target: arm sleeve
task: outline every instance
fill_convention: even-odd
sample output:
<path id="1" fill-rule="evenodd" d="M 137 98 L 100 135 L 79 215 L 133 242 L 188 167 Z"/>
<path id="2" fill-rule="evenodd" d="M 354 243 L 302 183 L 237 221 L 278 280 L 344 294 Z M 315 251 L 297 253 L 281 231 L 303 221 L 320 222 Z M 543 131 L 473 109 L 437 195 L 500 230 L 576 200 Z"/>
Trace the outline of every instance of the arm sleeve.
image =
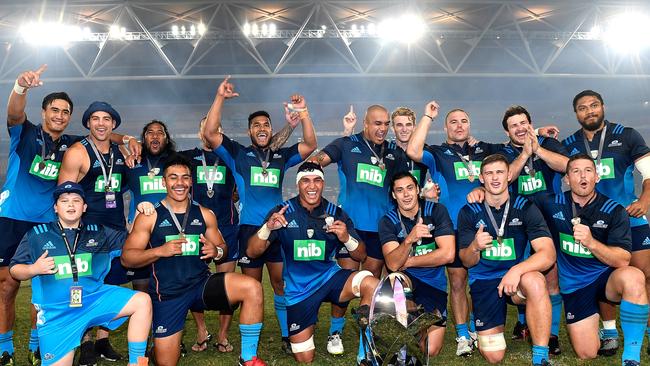
<path id="1" fill-rule="evenodd" d="M 342 158 L 342 154 L 344 138 L 338 138 L 333 141 L 322 149 L 321 151 L 328 155 L 332 163 L 339 162 Z"/>
<path id="2" fill-rule="evenodd" d="M 29 239 L 29 231 L 22 239 L 14 255 L 11 259 L 9 267 L 11 267 L 17 264 L 33 264 L 34 260 L 31 254 Z"/>
<path id="3" fill-rule="evenodd" d="M 285 170 L 298 164 L 303 160 L 300 155 L 298 147 L 299 145 L 298 143 L 294 144 L 294 145 L 280 149 L 281 154 L 286 157 Z"/>
<path id="4" fill-rule="evenodd" d="M 504 147 L 505 145 L 500 143 L 496 144 L 490 143 L 483 143 L 487 146 L 485 146 L 485 150 L 489 152 L 489 154 L 493 154 L 500 153 Z"/>
<path id="5" fill-rule="evenodd" d="M 381 246 L 389 242 L 394 241 L 400 243 L 400 240 L 395 232 L 395 226 L 392 222 L 387 216 L 383 216 L 380 220 L 378 224 L 378 234 Z"/>
<path id="6" fill-rule="evenodd" d="M 128 233 L 125 231 L 112 229 L 108 227 L 104 227 L 105 237 L 106 241 L 105 245 L 108 247 L 111 252 L 117 251 L 121 251 L 124 244 L 126 240 Z"/>
<path id="7" fill-rule="evenodd" d="M 609 231 L 606 245 L 611 246 L 620 247 L 630 252 L 632 248 L 632 237 L 629 216 L 623 206 L 617 205 L 616 209 L 613 211 L 612 220 L 609 225 L 610 230 Z"/>
<path id="8" fill-rule="evenodd" d="M 462 249 L 469 247 L 469 246 L 474 239 L 477 230 L 474 226 L 474 221 L 470 213 L 470 209 L 466 206 L 460 210 L 457 223 L 458 227 L 457 245 Z"/>
<path id="9" fill-rule="evenodd" d="M 627 128 L 628 133 L 624 140 L 628 147 L 631 156 L 633 161 L 634 161 L 643 156 L 650 153 L 650 149 L 646 144 L 643 138 L 639 132 L 631 128 Z"/>
<path id="10" fill-rule="evenodd" d="M 224 133 L 221 145 L 212 151 L 219 156 L 219 158 L 223 160 L 225 165 L 233 171 L 237 170 L 236 169 L 235 164 L 235 158 L 239 150 L 242 146 L 238 143 L 228 138 Z"/>
<path id="11" fill-rule="evenodd" d="M 425 145 L 424 149 L 423 150 L 422 160 L 422 164 L 426 165 L 430 172 L 431 176 L 432 176 L 437 172 L 434 154 L 429 146 Z"/>
<path id="12" fill-rule="evenodd" d="M 526 206 L 523 211 L 523 216 L 526 227 L 527 236 L 529 241 L 531 241 L 541 237 L 551 237 L 551 235 L 544 218 L 541 212 L 537 206 L 533 202 L 529 202 Z"/>
<path id="13" fill-rule="evenodd" d="M 436 204 L 434 208 L 433 215 L 436 225 L 433 235 L 435 237 L 449 235 L 455 235 L 454 227 L 447 209 L 444 205 L 440 204 Z"/>

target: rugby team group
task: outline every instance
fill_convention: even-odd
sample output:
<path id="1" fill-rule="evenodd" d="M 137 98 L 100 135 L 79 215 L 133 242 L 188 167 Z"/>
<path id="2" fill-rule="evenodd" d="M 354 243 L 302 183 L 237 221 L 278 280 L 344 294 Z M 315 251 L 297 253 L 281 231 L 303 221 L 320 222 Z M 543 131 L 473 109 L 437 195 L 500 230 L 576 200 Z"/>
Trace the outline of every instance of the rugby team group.
<path id="1" fill-rule="evenodd" d="M 18 75 L 7 105 L 7 126 L 10 139 L 6 180 L 0 196 L 0 231 L 7 235 L 0 245 L 0 365 L 17 365 L 13 342 L 15 303 L 20 281 L 31 280 L 32 326 L 27 357 L 30 365 L 71 365 L 78 347 L 80 365 L 96 365 L 99 357 L 112 361 L 124 359 L 109 343 L 109 333 L 128 319 L 128 365 L 176 365 L 186 350 L 181 338 L 189 310 L 197 324 L 195 353 L 215 346 L 222 353 L 235 351 L 227 338 L 234 312 L 239 308 L 240 365 L 267 365 L 256 353 L 264 318 L 263 267 L 267 267 L 284 350 L 302 364 L 315 360 L 314 331 L 321 302 L 332 303 L 327 351 L 332 354 L 344 354 L 342 338 L 349 301 L 360 298 L 358 307 L 350 311 L 359 330 L 358 365 L 373 365 L 368 327 L 371 299 L 382 275 L 396 272 L 407 286 L 406 294 L 424 311 L 438 314 L 440 320 L 417 336 L 422 351 L 434 358 L 442 350 L 446 327 L 448 297 L 456 333 L 456 355 L 465 356 L 477 351 L 490 363 L 500 363 L 506 352 L 506 305 L 516 305 L 519 315 L 511 337 L 531 340 L 532 365 L 550 365 L 549 355 L 560 354 L 560 321 L 563 316 L 571 346 L 580 360 L 616 354 L 622 329 L 622 366 L 639 365 L 644 337 L 648 333 L 648 284 L 650 280 L 650 228 L 645 216 L 650 205 L 650 150 L 637 130 L 606 120 L 602 95 L 589 89 L 575 95 L 572 106 L 580 128 L 561 142 L 555 125 L 534 129 L 530 114 L 522 105 L 507 108 L 501 121 L 508 143 L 486 143 L 470 135 L 470 116 L 461 108 L 452 109 L 438 122 L 439 106 L 434 100 L 425 105 L 418 122 L 414 111 L 402 106 L 391 112 L 379 104 L 366 108 L 361 132 L 355 133 L 357 118 L 352 108 L 343 118 L 343 135 L 320 149 L 305 97 L 296 93 L 284 104 L 285 126 L 274 135 L 269 112 L 256 110 L 248 118 L 249 146 L 228 137 L 228 128 L 221 125 L 224 102 L 239 95 L 228 78 L 221 81 L 207 115 L 197 123 L 198 148 L 178 152 L 165 122 L 156 119 L 144 125 L 140 138 L 118 134 L 121 118 L 117 110 L 107 102 L 92 102 L 80 118 L 89 135 L 75 136 L 64 133 L 73 115 L 73 100 L 63 91 L 45 95 L 39 122 L 29 120 L 25 112 L 29 90 L 41 86 L 46 66 Z M 325 166 L 337 164 L 340 194 L 336 203 L 324 199 Z M 286 200 L 281 196 L 285 173 L 297 164 L 297 195 Z M 213 338 L 205 323 L 204 310 L 219 311 L 219 329 Z M 425 141 L 432 124 L 444 130 L 445 140 L 440 145 Z M 303 132 L 299 143 L 284 146 L 298 124 Z M 642 177 L 642 191 L 637 198 L 634 188 L 634 170 Z M 386 139 L 392 127 L 396 139 Z"/>

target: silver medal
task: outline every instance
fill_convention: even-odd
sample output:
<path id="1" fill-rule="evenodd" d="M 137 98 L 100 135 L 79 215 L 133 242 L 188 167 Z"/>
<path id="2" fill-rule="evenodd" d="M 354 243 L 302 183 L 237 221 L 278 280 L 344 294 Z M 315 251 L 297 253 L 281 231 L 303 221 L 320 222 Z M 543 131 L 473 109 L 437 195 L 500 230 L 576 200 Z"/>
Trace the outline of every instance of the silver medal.
<path id="1" fill-rule="evenodd" d="M 374 156 L 371 157 L 371 163 L 374 164 L 372 165 L 377 164 L 378 160 L 378 158 Z"/>
<path id="2" fill-rule="evenodd" d="M 307 234 L 308 238 L 312 238 L 314 234 L 314 229 L 310 229 L 312 228 L 308 229 L 307 230 Z"/>
<path id="3" fill-rule="evenodd" d="M 325 218 L 325 224 L 323 228 L 323 229 L 327 230 L 334 222 L 334 218 L 331 216 L 329 216 Z"/>
<path id="4" fill-rule="evenodd" d="M 208 188 L 207 193 L 208 198 L 212 198 L 214 195 L 214 190 L 210 189 L 209 190 Z"/>

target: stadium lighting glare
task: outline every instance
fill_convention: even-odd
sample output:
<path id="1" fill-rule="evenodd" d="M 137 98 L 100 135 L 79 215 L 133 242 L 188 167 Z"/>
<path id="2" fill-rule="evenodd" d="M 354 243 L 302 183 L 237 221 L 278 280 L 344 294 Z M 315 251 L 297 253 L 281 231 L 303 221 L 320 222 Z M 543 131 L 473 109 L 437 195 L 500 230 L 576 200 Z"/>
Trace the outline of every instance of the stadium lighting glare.
<path id="1" fill-rule="evenodd" d="M 426 25 L 420 17 L 412 14 L 405 14 L 397 18 L 390 18 L 383 21 L 379 24 L 377 31 L 379 36 L 386 41 L 397 41 L 408 44 L 416 42 L 426 31 Z"/>
<path id="2" fill-rule="evenodd" d="M 179 35 L 179 29 L 178 25 L 174 25 L 176 24 L 172 25 L 171 29 L 172 35 L 177 36 Z"/>
<path id="3" fill-rule="evenodd" d="M 256 23 L 254 23 L 251 28 L 251 34 L 256 37 L 258 36 L 260 32 L 259 27 Z"/>
<path id="4" fill-rule="evenodd" d="M 377 29 L 376 30 L 376 25 L 373 23 L 369 23 L 367 27 L 367 31 L 369 35 L 373 36 L 376 35 Z"/>
<path id="5" fill-rule="evenodd" d="M 199 23 L 197 28 L 199 35 L 203 36 L 204 35 L 206 31 L 206 27 L 204 23 L 200 22 L 202 23 Z"/>
<path id="6" fill-rule="evenodd" d="M 251 27 L 249 23 L 247 21 L 243 26 L 243 32 L 246 37 L 248 37 L 251 33 Z"/>
<path id="7" fill-rule="evenodd" d="M 268 36 L 268 25 L 265 23 L 263 23 L 261 27 L 261 33 L 264 37 Z"/>
<path id="8" fill-rule="evenodd" d="M 191 25 L 190 30 L 190 34 L 191 36 L 195 36 L 197 31 L 196 32 L 196 28 L 195 25 Z"/>
<path id="9" fill-rule="evenodd" d="M 272 22 L 269 26 L 269 36 L 275 36 L 277 33 L 277 28 L 275 24 L 273 23 Z"/>
<path id="10" fill-rule="evenodd" d="M 109 30 L 109 38 L 112 39 L 124 39 L 124 38 L 126 34 L 126 29 L 123 27 L 119 27 L 118 25 L 112 24 Z"/>
<path id="11" fill-rule="evenodd" d="M 628 53 L 637 52 L 649 46 L 650 46 L 650 18 L 644 14 L 627 12 L 614 17 L 608 21 L 601 38 L 608 46 L 621 53 Z"/>
<path id="12" fill-rule="evenodd" d="M 79 27 L 56 22 L 31 22 L 20 27 L 19 32 L 24 41 L 30 44 L 37 45 L 43 45 L 62 46 L 76 41 L 80 41 L 84 39 L 84 37 L 90 34 L 89 27 L 87 33 Z"/>

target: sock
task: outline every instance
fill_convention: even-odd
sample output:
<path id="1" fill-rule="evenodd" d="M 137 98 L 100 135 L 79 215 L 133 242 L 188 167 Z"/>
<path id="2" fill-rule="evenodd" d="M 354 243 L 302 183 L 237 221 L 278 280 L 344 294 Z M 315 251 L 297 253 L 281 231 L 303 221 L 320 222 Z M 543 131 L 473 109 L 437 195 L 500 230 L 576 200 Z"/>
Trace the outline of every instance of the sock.
<path id="1" fill-rule="evenodd" d="M 358 353 L 357 357 L 357 361 L 363 360 L 366 359 L 366 350 L 367 346 L 367 345 L 364 344 L 362 331 L 360 329 L 360 336 Z M 366 337 L 370 342 L 371 336 L 370 329 L 367 327 L 365 331 L 366 335 Z M 367 350 L 369 353 L 370 351 L 371 350 Z"/>
<path id="2" fill-rule="evenodd" d="M 518 320 L 521 324 L 525 325 L 526 323 L 526 317 L 525 315 L 526 307 L 521 305 L 517 305 L 518 316 Z"/>
<path id="3" fill-rule="evenodd" d="M 337 332 L 340 334 L 342 334 L 346 319 L 345 317 L 331 317 L 330 320 L 330 324 L 329 335 L 331 335 L 335 332 Z"/>
<path id="4" fill-rule="evenodd" d="M 29 346 L 29 351 L 35 353 L 39 346 L 38 340 L 39 342 L 38 336 L 37 329 L 31 329 L 30 333 Z"/>
<path id="5" fill-rule="evenodd" d="M 274 305 L 277 317 L 281 331 L 281 335 L 283 338 L 288 337 L 287 313 L 286 310 L 286 301 L 284 295 L 274 295 Z"/>
<path id="6" fill-rule="evenodd" d="M 602 321 L 603 325 L 603 329 L 601 331 L 601 338 L 605 339 L 608 338 L 618 338 L 619 335 L 616 326 L 616 320 L 611 320 L 607 321 Z"/>
<path id="7" fill-rule="evenodd" d="M 1 333 L 0 336 L 0 356 L 4 351 L 8 352 L 11 356 L 14 352 L 13 337 L 13 330 L 12 332 L 11 330 L 6 333 Z"/>
<path id="8" fill-rule="evenodd" d="M 551 331 L 551 335 L 559 335 L 559 330 L 561 318 L 562 304 L 562 296 L 559 294 L 554 294 L 550 296 L 552 308 L 552 316 Z"/>
<path id="9" fill-rule="evenodd" d="M 632 360 L 640 362 L 640 355 L 644 334 L 648 318 L 648 310 L 649 308 L 647 304 L 641 305 L 631 303 L 625 300 L 622 300 L 620 306 L 620 311 L 621 327 L 623 331 L 624 339 L 624 344 L 622 360 Z"/>
<path id="10" fill-rule="evenodd" d="M 141 342 L 128 342 L 128 347 L 129 363 L 132 364 L 137 364 L 138 360 L 138 357 L 144 357 L 147 345 L 147 341 L 143 341 Z"/>
<path id="11" fill-rule="evenodd" d="M 467 324 L 462 323 L 464 324 L 458 324 L 455 326 L 458 338 L 463 337 L 464 337 L 469 340 L 471 338 L 470 337 L 467 325 Z"/>
<path id="12" fill-rule="evenodd" d="M 245 361 L 249 361 L 255 356 L 257 356 L 257 351 L 259 339 L 262 327 L 262 323 L 256 323 L 254 324 L 241 324 L 239 325 L 241 337 L 241 358 Z"/>
<path id="13" fill-rule="evenodd" d="M 472 312 L 470 312 L 469 317 L 470 318 L 469 325 L 469 331 L 474 332 L 472 333 L 476 332 L 475 323 L 474 313 Z"/>
<path id="14" fill-rule="evenodd" d="M 543 346 L 533 345 L 532 348 L 532 361 L 533 365 L 537 364 L 541 364 L 543 360 L 549 360 L 549 349 L 547 346 Z"/>

